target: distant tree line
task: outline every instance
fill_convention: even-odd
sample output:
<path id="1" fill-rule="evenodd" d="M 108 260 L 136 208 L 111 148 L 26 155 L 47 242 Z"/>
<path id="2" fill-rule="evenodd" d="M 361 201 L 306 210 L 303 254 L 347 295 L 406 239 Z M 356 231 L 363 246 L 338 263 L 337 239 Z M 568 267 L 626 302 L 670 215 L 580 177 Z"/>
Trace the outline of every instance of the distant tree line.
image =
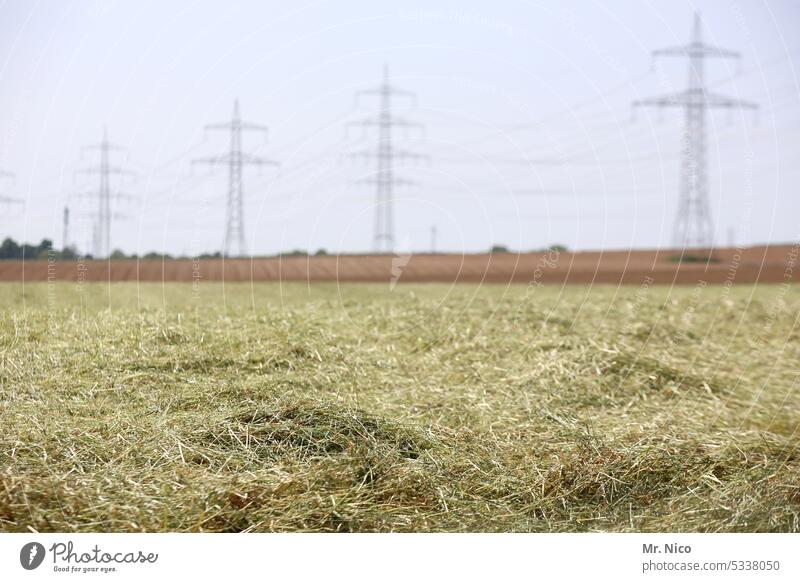
<path id="1" fill-rule="evenodd" d="M 280 253 L 279 256 L 284 257 L 295 257 L 312 256 L 310 252 L 300 249 L 296 249 L 294 250 Z M 314 256 L 325 256 L 329 253 L 324 249 L 318 249 L 313 255 Z"/>
<path id="2" fill-rule="evenodd" d="M 564 245 L 560 244 L 554 244 L 542 249 L 537 249 L 531 252 L 568 252 L 568 248 Z M 507 246 L 501 245 L 495 245 L 490 248 L 490 253 L 506 253 L 511 252 Z"/>
<path id="3" fill-rule="evenodd" d="M 75 248 L 69 247 L 59 250 L 54 249 L 51 239 L 44 239 L 37 245 L 25 243 L 20 244 L 10 238 L 6 238 L 0 246 L 0 260 L 64 260 L 75 259 L 81 256 L 86 259 L 92 259 L 92 254 L 80 255 Z M 207 253 L 192 257 L 178 256 L 154 252 L 139 255 L 135 253 L 127 254 L 118 249 L 111 252 L 110 259 L 115 260 L 138 260 L 209 259 L 218 259 L 222 258 L 221 252 Z M 295 257 L 312 256 L 310 252 L 299 249 L 280 253 L 280 257 Z M 567 252 L 567 246 L 555 244 L 533 252 L 543 252 L 550 251 Z M 490 253 L 506 253 L 511 251 L 505 245 L 495 245 L 490 248 Z M 325 249 L 318 249 L 313 256 L 324 256 L 328 254 Z"/>
<path id="4" fill-rule="evenodd" d="M 43 239 L 38 245 L 26 243 L 21 244 L 10 238 L 6 238 L 0 246 L 0 260 L 67 260 L 81 258 L 92 260 L 92 254 L 80 255 L 75 248 L 69 247 L 59 250 L 54 249 L 51 239 Z M 109 258 L 113 260 L 160 260 L 219 259 L 223 257 L 220 252 L 204 253 L 197 256 L 174 256 L 169 254 L 154 252 L 150 252 L 140 255 L 135 253 L 127 254 L 118 249 L 112 252 Z M 301 250 L 287 251 L 279 256 L 310 256 L 308 252 Z M 327 250 L 320 249 L 313 255 L 318 256 L 327 255 Z"/>
<path id="5" fill-rule="evenodd" d="M 33 260 L 41 259 L 42 260 L 73 259 L 78 256 L 76 251 L 70 247 L 60 250 L 54 250 L 51 239 L 43 239 L 38 245 L 25 243 L 21 244 L 10 238 L 6 238 L 0 245 L 0 260 L 20 260 L 24 259 Z"/>

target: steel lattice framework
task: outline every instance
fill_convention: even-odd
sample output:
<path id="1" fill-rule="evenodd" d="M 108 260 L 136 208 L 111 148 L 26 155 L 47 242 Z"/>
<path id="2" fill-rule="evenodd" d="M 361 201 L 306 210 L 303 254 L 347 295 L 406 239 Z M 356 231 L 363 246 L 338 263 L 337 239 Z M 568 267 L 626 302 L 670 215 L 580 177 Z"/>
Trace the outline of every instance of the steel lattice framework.
<path id="1" fill-rule="evenodd" d="M 680 107 L 685 110 L 685 123 L 681 156 L 680 195 L 673 231 L 673 244 L 679 248 L 713 248 L 714 229 L 710 210 L 707 163 L 706 116 L 710 108 L 757 108 L 753 103 L 708 92 L 705 87 L 704 76 L 704 60 L 709 57 L 728 58 L 741 58 L 737 52 L 705 44 L 702 39 L 702 27 L 700 15 L 695 13 L 692 39 L 688 45 L 657 50 L 653 52 L 654 57 L 665 56 L 680 56 L 689 58 L 689 72 L 688 89 L 682 92 L 636 101 L 633 106 Z"/>
<path id="2" fill-rule="evenodd" d="M 372 117 L 356 123 L 365 128 L 378 128 L 378 141 L 377 148 L 351 154 L 355 156 L 375 159 L 377 163 L 375 175 L 360 182 L 376 186 L 375 222 L 374 229 L 373 248 L 375 252 L 393 252 L 395 243 L 394 226 L 394 186 L 411 185 L 415 183 L 394 174 L 396 160 L 425 159 L 426 156 L 393 147 L 393 128 L 422 128 L 421 124 L 406 120 L 392 113 L 392 99 L 396 96 L 414 97 L 413 93 L 394 87 L 390 82 L 388 65 L 384 65 L 383 80 L 380 86 L 370 90 L 360 91 L 357 95 L 370 95 L 379 97 L 379 111 L 377 117 Z"/>
<path id="3" fill-rule="evenodd" d="M 227 165 L 229 173 L 229 179 L 227 199 L 227 213 L 223 247 L 223 256 L 243 256 L 247 254 L 247 248 L 244 223 L 243 170 L 244 165 L 269 166 L 279 166 L 278 162 L 244 153 L 242 149 L 242 132 L 249 130 L 259 131 L 266 134 L 267 127 L 242 121 L 240 114 L 238 100 L 235 100 L 232 119 L 228 122 L 207 125 L 206 130 L 225 130 L 230 131 L 230 151 L 226 154 L 193 160 L 193 163 L 203 163 L 213 165 Z M 232 251 L 237 246 L 236 253 Z"/>

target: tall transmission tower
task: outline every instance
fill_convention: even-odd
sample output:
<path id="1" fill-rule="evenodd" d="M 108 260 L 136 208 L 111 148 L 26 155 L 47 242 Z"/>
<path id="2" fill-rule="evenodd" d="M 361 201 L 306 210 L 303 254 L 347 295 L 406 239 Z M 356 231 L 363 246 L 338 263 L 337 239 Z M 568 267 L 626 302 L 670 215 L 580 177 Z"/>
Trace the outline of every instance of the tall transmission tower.
<path id="1" fill-rule="evenodd" d="M 709 57 L 740 59 L 740 53 L 705 44 L 702 39 L 702 25 L 699 13 L 695 13 L 692 39 L 688 45 L 653 51 L 653 56 L 674 56 L 689 57 L 688 89 L 682 92 L 636 101 L 633 106 L 680 107 L 685 110 L 685 123 L 681 161 L 680 196 L 673 232 L 673 244 L 679 248 L 713 248 L 713 224 L 710 211 L 706 150 L 706 111 L 713 108 L 741 108 L 756 109 L 755 104 L 721 95 L 710 93 L 706 90 L 704 80 L 704 60 Z"/>
<path id="2" fill-rule="evenodd" d="M 118 166 L 112 166 L 110 158 L 112 152 L 123 152 L 127 150 L 123 147 L 109 142 L 107 132 L 104 128 L 102 141 L 98 144 L 84 146 L 83 150 L 99 151 L 99 165 L 80 170 L 80 172 L 99 175 L 99 189 L 85 194 L 90 197 L 96 197 L 98 205 L 92 233 L 93 258 L 108 258 L 111 253 L 111 227 L 112 219 L 125 217 L 124 215 L 112 212 L 112 196 L 118 201 L 124 198 L 132 198 L 129 194 L 111 190 L 110 179 L 111 174 L 122 175 L 128 175 L 133 173 Z"/>
<path id="3" fill-rule="evenodd" d="M 359 91 L 357 95 L 370 95 L 379 97 L 379 111 L 377 116 L 368 118 L 355 123 L 365 128 L 378 127 L 378 140 L 376 149 L 371 149 L 351 154 L 355 156 L 375 159 L 377 163 L 375 176 L 361 181 L 376 186 L 376 198 L 373 249 L 377 252 L 393 252 L 395 243 L 394 226 L 393 192 L 395 186 L 415 184 L 414 182 L 398 177 L 394 172 L 395 161 L 402 159 L 424 159 L 426 156 L 395 148 L 392 142 L 392 130 L 397 127 L 405 129 L 422 128 L 421 124 L 411 122 L 393 114 L 391 110 L 393 96 L 415 97 L 413 93 L 391 86 L 388 65 L 384 65 L 383 80 L 380 86 L 372 90 Z"/>
<path id="4" fill-rule="evenodd" d="M 223 256 L 231 256 L 235 244 L 238 248 L 236 255 L 243 256 L 247 254 L 247 248 L 244 228 L 243 171 L 244 165 L 271 166 L 279 166 L 278 162 L 244 153 L 242 149 L 242 131 L 247 130 L 261 131 L 266 135 L 267 127 L 242 121 L 239 110 L 238 98 L 234 104 L 232 120 L 228 122 L 207 125 L 206 130 L 230 130 L 230 151 L 226 154 L 193 160 L 193 163 L 203 163 L 212 165 L 227 165 L 229 170 L 229 182 L 227 200 L 227 216 L 223 247 Z"/>

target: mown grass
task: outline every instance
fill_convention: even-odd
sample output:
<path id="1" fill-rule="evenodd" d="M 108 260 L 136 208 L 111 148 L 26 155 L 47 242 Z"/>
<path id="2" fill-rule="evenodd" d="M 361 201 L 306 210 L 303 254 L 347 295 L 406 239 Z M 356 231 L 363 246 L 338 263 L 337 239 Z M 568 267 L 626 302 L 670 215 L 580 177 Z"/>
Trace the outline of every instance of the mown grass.
<path id="1" fill-rule="evenodd" d="M 800 326 L 800 291 L 781 286 L 653 288 L 399 285 L 392 292 L 384 285 L 140 285 L 4 284 L 0 296 L 0 531 L 800 531 Z"/>

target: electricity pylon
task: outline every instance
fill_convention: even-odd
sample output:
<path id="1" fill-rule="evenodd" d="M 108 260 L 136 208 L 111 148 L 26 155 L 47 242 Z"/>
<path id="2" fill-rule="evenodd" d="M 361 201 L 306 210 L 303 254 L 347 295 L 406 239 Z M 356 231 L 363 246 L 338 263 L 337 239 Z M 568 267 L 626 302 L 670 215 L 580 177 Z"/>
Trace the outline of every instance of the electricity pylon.
<path id="1" fill-rule="evenodd" d="M 128 151 L 124 147 L 108 142 L 107 129 L 104 129 L 102 141 L 98 144 L 84 146 L 83 150 L 99 151 L 99 165 L 79 170 L 81 173 L 97 174 L 99 178 L 99 186 L 98 190 L 85 193 L 88 197 L 97 197 L 98 203 L 97 213 L 92 215 L 95 219 L 92 235 L 93 258 L 108 258 L 111 253 L 111 223 L 113 218 L 121 218 L 125 215 L 112 212 L 112 196 L 118 201 L 124 198 L 134 198 L 130 195 L 117 191 L 112 191 L 110 185 L 110 178 L 111 174 L 122 175 L 129 175 L 133 173 L 120 167 L 111 165 L 110 156 L 111 152 L 121 152 Z"/>
<path id="2" fill-rule="evenodd" d="M 243 130 L 254 130 L 266 133 L 267 127 L 241 121 L 238 99 L 234 103 L 233 117 L 230 122 L 206 125 L 206 129 L 222 129 L 230 131 L 230 151 L 226 154 L 193 160 L 193 163 L 203 163 L 213 165 L 226 164 L 229 169 L 229 183 L 227 199 L 227 216 L 223 247 L 223 256 L 230 256 L 235 242 L 238 246 L 238 256 L 245 256 L 247 248 L 244 227 L 243 176 L 243 166 L 247 164 L 262 166 L 279 166 L 278 162 L 244 153 L 242 149 L 242 140 L 241 135 Z"/>
<path id="3" fill-rule="evenodd" d="M 681 162 L 680 198 L 673 233 L 673 244 L 679 248 L 713 248 L 713 227 L 709 199 L 706 151 L 706 110 L 714 108 L 757 108 L 755 104 L 706 91 L 704 80 L 704 59 L 708 57 L 741 58 L 737 52 L 705 44 L 702 39 L 702 27 L 699 13 L 695 13 L 692 40 L 688 45 L 653 51 L 653 56 L 681 56 L 689 58 L 689 88 L 682 92 L 636 101 L 633 106 L 682 107 L 685 111 L 685 124 Z"/>
<path id="4" fill-rule="evenodd" d="M 354 156 L 376 158 L 377 168 L 374 176 L 360 182 L 376 185 L 376 195 L 375 220 L 373 248 L 376 252 L 393 252 L 395 239 L 394 234 L 393 193 L 394 187 L 400 185 L 412 185 L 414 182 L 398 177 L 394 174 L 394 161 L 400 159 L 424 159 L 426 156 L 395 148 L 392 143 L 392 129 L 396 127 L 407 129 L 416 127 L 421 128 L 421 124 L 411 122 L 392 114 L 391 109 L 393 96 L 409 96 L 413 98 L 413 93 L 395 87 L 390 84 L 388 65 L 384 65 L 383 81 L 379 87 L 369 90 L 359 91 L 357 95 L 369 95 L 378 96 L 380 100 L 378 115 L 355 123 L 363 127 L 378 127 L 378 139 L 377 148 L 351 154 Z"/>

